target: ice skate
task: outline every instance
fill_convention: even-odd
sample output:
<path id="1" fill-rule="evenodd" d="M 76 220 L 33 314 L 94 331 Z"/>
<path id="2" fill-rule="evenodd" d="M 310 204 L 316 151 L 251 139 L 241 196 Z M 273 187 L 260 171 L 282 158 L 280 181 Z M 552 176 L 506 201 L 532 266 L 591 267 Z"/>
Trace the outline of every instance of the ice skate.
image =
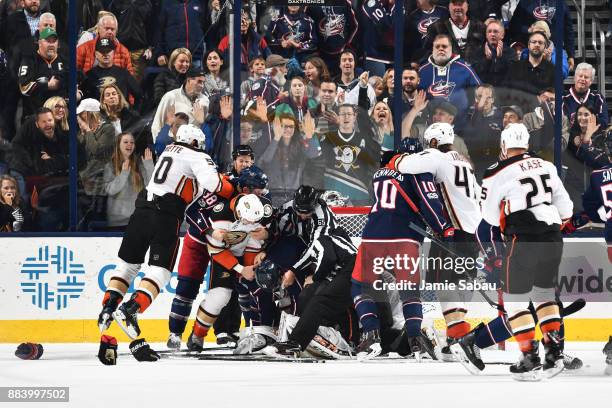
<path id="1" fill-rule="evenodd" d="M 605 374 L 608 375 L 612 375 L 612 336 L 610 336 L 609 339 L 608 343 L 604 346 L 603 352 L 606 356 L 606 365 Z"/>
<path id="2" fill-rule="evenodd" d="M 103 307 L 103 308 L 99 315 L 98 320 L 98 326 L 101 333 L 105 331 L 109 328 L 112 323 L 113 319 L 113 313 L 117 307 L 113 308 L 107 305 Z"/>
<path id="3" fill-rule="evenodd" d="M 216 341 L 217 345 L 222 346 L 226 346 L 230 348 L 235 347 L 239 338 L 239 336 L 232 333 L 219 333 L 217 334 L 216 335 Z"/>
<path id="4" fill-rule="evenodd" d="M 122 304 L 112 315 L 115 320 L 121 329 L 133 340 L 137 339 L 141 332 L 139 328 L 137 315 L 140 306 L 135 300 L 130 300 L 127 302 Z"/>
<path id="5" fill-rule="evenodd" d="M 272 344 L 276 341 L 276 337 L 271 327 L 265 326 L 257 326 L 248 329 L 241 333 L 240 338 L 236 344 L 236 347 L 232 353 L 237 355 L 241 354 L 252 354 L 260 352 L 267 346 Z"/>
<path id="6" fill-rule="evenodd" d="M 198 352 L 202 352 L 204 348 L 204 340 L 203 336 L 202 338 L 196 336 L 193 331 L 192 331 L 189 337 L 186 346 L 187 344 L 187 348 L 189 351 Z"/>
<path id="7" fill-rule="evenodd" d="M 181 340 L 181 335 L 176 333 L 170 333 L 167 342 L 167 347 L 172 350 L 180 350 L 181 344 L 182 338 Z"/>
<path id="8" fill-rule="evenodd" d="M 262 351 L 265 354 L 271 357 L 276 357 L 280 358 L 287 357 L 297 357 L 302 351 L 300 346 L 296 341 L 288 340 L 284 342 L 277 342 L 264 348 Z"/>
<path id="9" fill-rule="evenodd" d="M 543 367 L 543 372 L 546 378 L 551 378 L 559 374 L 565 368 L 563 359 L 563 355 L 561 347 L 561 342 L 559 334 L 557 331 L 552 331 L 547 334 L 549 340 L 548 343 L 544 343 L 544 338 L 542 341 L 545 351 L 545 355 Z"/>
<path id="10" fill-rule="evenodd" d="M 478 374 L 484 370 L 485 366 L 480 356 L 480 350 L 475 343 L 475 331 L 472 331 L 450 346 L 451 350 L 461 364 L 472 374 Z"/>
<path id="11" fill-rule="evenodd" d="M 428 355 L 432 360 L 437 360 L 433 344 L 430 339 L 421 333 L 419 336 L 408 336 L 408 341 L 410 348 L 416 359 L 418 363 L 421 361 L 424 355 Z"/>
<path id="12" fill-rule="evenodd" d="M 381 354 L 382 350 L 380 335 L 378 330 L 372 330 L 367 332 L 362 333 L 360 343 L 357 347 L 357 358 L 361 361 L 365 360 L 369 360 L 378 356 Z"/>
<path id="13" fill-rule="evenodd" d="M 514 379 L 518 381 L 541 381 L 542 367 L 538 352 L 539 343 L 534 339 L 531 343 L 532 349 L 527 352 L 523 352 L 519 362 L 509 367 Z"/>

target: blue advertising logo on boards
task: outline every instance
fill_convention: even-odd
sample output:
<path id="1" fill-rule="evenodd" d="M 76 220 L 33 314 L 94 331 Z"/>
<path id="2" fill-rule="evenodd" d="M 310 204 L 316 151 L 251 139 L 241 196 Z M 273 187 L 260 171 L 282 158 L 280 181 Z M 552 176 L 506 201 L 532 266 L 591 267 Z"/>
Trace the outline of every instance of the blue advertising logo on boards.
<path id="1" fill-rule="evenodd" d="M 51 309 L 60 310 L 67 308 L 73 300 L 78 299 L 85 287 L 84 277 L 85 273 L 84 266 L 75 260 L 73 251 L 61 246 L 45 246 L 40 248 L 35 256 L 26 258 L 21 268 L 21 281 L 20 285 L 24 294 L 31 295 L 31 303 L 41 309 L 47 310 Z"/>

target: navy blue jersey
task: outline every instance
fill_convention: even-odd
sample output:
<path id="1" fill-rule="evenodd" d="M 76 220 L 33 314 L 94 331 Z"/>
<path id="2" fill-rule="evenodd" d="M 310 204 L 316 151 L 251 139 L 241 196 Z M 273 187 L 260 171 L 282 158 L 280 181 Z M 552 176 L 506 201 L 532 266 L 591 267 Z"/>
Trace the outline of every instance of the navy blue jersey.
<path id="1" fill-rule="evenodd" d="M 440 232 L 445 228 L 446 222 L 443 212 L 443 208 L 433 175 L 429 173 L 415 175 L 403 174 L 388 168 L 381 168 L 373 176 L 372 184 L 376 202 L 371 208 L 367 221 L 362 234 L 362 239 L 393 239 L 408 238 L 423 242 L 423 236 L 411 229 L 408 223 L 413 222 L 425 229 L 421 216 L 414 211 L 404 195 L 405 194 L 418 209 L 421 215 L 435 232 Z"/>
<path id="2" fill-rule="evenodd" d="M 444 19 L 449 17 L 449 13 L 447 8 L 439 5 L 434 5 L 430 11 L 425 11 L 418 8 L 411 12 L 407 19 L 406 26 L 406 30 L 409 34 L 407 36 L 407 42 L 411 43 L 412 47 L 421 50 L 425 45 L 425 39 L 427 35 L 427 31 L 428 27 L 440 19 Z"/>
<path id="3" fill-rule="evenodd" d="M 208 191 L 197 200 L 192 203 L 187 209 L 185 213 L 185 220 L 188 225 L 188 234 L 197 241 L 205 244 L 206 240 L 205 233 L 211 226 L 209 218 L 211 210 L 222 198 L 216 194 Z"/>
<path id="4" fill-rule="evenodd" d="M 395 3 L 388 0 L 362 0 L 360 18 L 360 22 L 363 32 L 362 38 L 363 42 L 362 46 L 368 60 L 378 61 L 388 64 L 393 61 L 394 53 L 393 12 Z"/>
<path id="5" fill-rule="evenodd" d="M 607 243 L 612 245 L 612 165 L 607 166 L 592 172 L 590 180 L 590 184 L 583 197 L 583 200 L 588 199 L 590 206 L 597 208 L 603 207 L 605 214 L 605 219 L 606 223 L 604 235 Z M 601 210 L 599 213 L 603 215 Z"/>

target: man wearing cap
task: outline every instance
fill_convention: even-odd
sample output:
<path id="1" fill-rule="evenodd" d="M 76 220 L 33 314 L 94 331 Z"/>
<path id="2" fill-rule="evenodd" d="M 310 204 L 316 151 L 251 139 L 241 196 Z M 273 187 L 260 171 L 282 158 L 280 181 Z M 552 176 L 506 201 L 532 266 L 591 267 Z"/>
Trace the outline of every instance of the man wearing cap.
<path id="1" fill-rule="evenodd" d="M 85 98 L 89 98 L 100 99 L 100 91 L 102 87 L 112 84 L 116 84 L 122 92 L 124 97 L 129 100 L 131 104 L 140 99 L 141 93 L 140 86 L 129 71 L 114 64 L 114 53 L 117 45 L 111 40 L 104 38 L 98 38 L 96 42 L 95 54 L 97 65 L 88 71 L 81 87 Z"/>
<path id="2" fill-rule="evenodd" d="M 264 75 L 260 78 L 254 81 L 248 96 L 245 111 L 251 109 L 255 109 L 255 103 L 258 97 L 263 97 L 266 103 L 268 112 L 273 111 L 280 101 L 285 83 L 288 70 L 287 65 L 288 60 L 277 54 L 271 54 L 266 58 L 265 63 L 266 70 Z"/>
<path id="3" fill-rule="evenodd" d="M 185 112 L 189 118 L 189 123 L 200 127 L 204 123 L 207 113 L 209 104 L 209 100 L 202 92 L 204 88 L 205 76 L 205 72 L 200 68 L 193 68 L 187 72 L 185 82 L 181 87 L 168 92 L 163 96 L 157 108 L 151 127 L 151 131 L 154 143 L 160 130 L 164 126 L 164 122 L 168 109 L 173 108 L 175 112 Z"/>
<path id="4" fill-rule="evenodd" d="M 39 33 L 38 50 L 36 54 L 28 56 L 23 56 L 18 71 L 20 89 L 24 99 L 24 116 L 34 113 L 37 108 L 41 107 L 46 99 L 53 96 L 67 97 L 67 82 L 65 77 L 67 74 L 67 65 L 58 54 L 58 36 L 55 30 L 51 28 L 46 28 Z"/>
<path id="5" fill-rule="evenodd" d="M 447 123 L 455 127 L 455 121 L 458 111 L 456 107 L 448 101 L 440 100 L 432 102 L 433 113 L 431 115 L 431 123 Z M 470 155 L 464 139 L 457 134 L 457 130 L 455 128 L 455 136 L 453 144 L 456 151 L 469 160 L 470 160 Z"/>
<path id="6" fill-rule="evenodd" d="M 104 38 L 112 41 L 115 45 L 114 56 L 113 54 L 114 65 L 126 69 L 133 75 L 134 69 L 132 65 L 129 50 L 116 39 L 116 35 L 118 30 L 118 25 L 116 17 L 111 14 L 103 15 L 98 21 L 97 26 L 98 37 L 88 41 L 78 46 L 77 51 L 77 69 L 81 70 L 86 74 L 96 63 L 95 55 L 97 40 Z"/>

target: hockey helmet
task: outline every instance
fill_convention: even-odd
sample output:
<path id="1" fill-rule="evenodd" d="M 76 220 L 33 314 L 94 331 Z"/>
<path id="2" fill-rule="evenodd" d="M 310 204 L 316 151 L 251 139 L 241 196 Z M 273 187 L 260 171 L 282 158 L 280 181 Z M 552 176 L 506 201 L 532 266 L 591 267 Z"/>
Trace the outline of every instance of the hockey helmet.
<path id="1" fill-rule="evenodd" d="M 250 156 L 251 159 L 254 160 L 254 152 L 251 146 L 247 145 L 238 145 L 233 149 L 232 154 L 232 160 L 236 160 L 237 157 L 242 156 Z"/>
<path id="2" fill-rule="evenodd" d="M 308 214 L 314 212 L 316 206 L 318 201 L 318 192 L 314 187 L 306 185 L 301 185 L 296 191 L 294 195 L 293 203 L 293 207 L 297 213 Z"/>
<path id="3" fill-rule="evenodd" d="M 176 136 L 176 142 L 183 143 L 194 146 L 196 149 L 204 150 L 205 146 L 205 136 L 201 129 L 196 126 L 191 124 L 181 125 L 178 130 Z M 197 145 L 193 145 L 193 141 L 197 141 Z"/>
<path id="4" fill-rule="evenodd" d="M 244 223 L 255 223 L 261 220 L 264 216 L 264 206 L 259 198 L 254 194 L 247 194 L 238 198 L 236 207 L 235 209 L 237 218 Z"/>
<path id="5" fill-rule="evenodd" d="M 411 137 L 408 137 L 401 140 L 399 149 L 399 153 L 415 154 L 423 151 L 423 146 L 419 139 Z"/>
<path id="6" fill-rule="evenodd" d="M 438 146 L 448 144 L 452 144 L 454 141 L 454 131 L 452 125 L 446 123 L 440 122 L 436 122 L 429 126 L 425 131 L 424 135 L 424 139 L 427 145 L 431 145 L 431 140 L 436 139 Z"/>
<path id="7" fill-rule="evenodd" d="M 265 259 L 262 263 L 255 268 L 255 279 L 257 284 L 263 289 L 267 291 L 273 291 L 277 289 L 280 285 L 280 278 L 282 271 L 279 265 L 269 259 Z"/>
<path id="8" fill-rule="evenodd" d="M 501 132 L 501 136 L 500 145 L 502 152 L 506 155 L 507 149 L 516 148 L 528 149 L 529 145 L 529 139 L 530 135 L 525 125 L 521 123 L 511 123 Z"/>
<path id="9" fill-rule="evenodd" d="M 240 173 L 237 179 L 237 184 L 242 187 L 248 187 L 252 189 L 263 189 L 267 188 L 268 182 L 268 178 L 266 174 L 258 167 L 252 164 L 252 166 L 244 168 Z"/>

